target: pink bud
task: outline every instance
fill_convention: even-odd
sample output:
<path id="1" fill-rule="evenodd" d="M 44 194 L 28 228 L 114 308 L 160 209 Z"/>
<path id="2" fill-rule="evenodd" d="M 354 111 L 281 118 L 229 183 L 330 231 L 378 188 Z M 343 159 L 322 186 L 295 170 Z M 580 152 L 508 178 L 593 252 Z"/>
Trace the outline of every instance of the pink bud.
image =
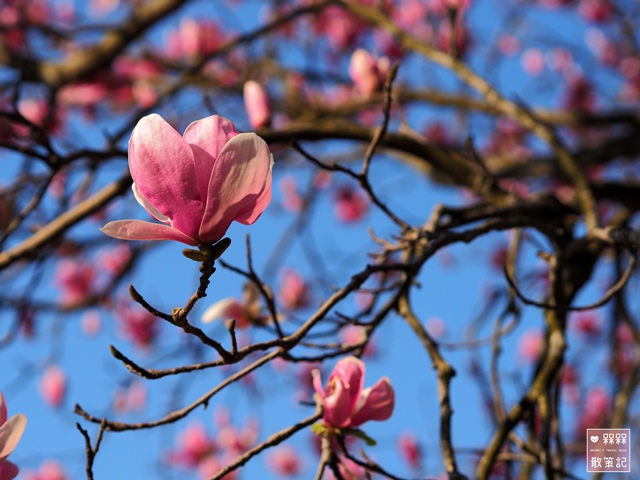
<path id="1" fill-rule="evenodd" d="M 40 383 L 40 393 L 46 403 L 53 407 L 57 407 L 61 406 L 65 396 L 67 386 L 66 383 L 66 376 L 63 370 L 59 367 L 55 365 L 47 366 Z"/>
<path id="2" fill-rule="evenodd" d="M 357 49 L 353 54 L 349 66 L 349 74 L 357 89 L 363 96 L 369 96 L 382 88 L 384 81 L 381 77 L 381 73 L 379 70 L 377 60 L 373 57 L 364 49 Z"/>
<path id="3" fill-rule="evenodd" d="M 253 129 L 258 129 L 265 126 L 269 126 L 271 114 L 268 98 L 266 92 L 260 84 L 254 81 L 247 81 L 244 85 L 244 101 L 250 124 Z"/>

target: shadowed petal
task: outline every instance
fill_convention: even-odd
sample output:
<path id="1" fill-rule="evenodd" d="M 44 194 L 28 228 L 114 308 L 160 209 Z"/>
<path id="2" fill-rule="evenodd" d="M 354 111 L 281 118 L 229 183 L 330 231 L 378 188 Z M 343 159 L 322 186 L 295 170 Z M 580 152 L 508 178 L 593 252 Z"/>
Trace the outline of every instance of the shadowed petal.
<path id="1" fill-rule="evenodd" d="M 259 217 L 271 201 L 272 193 L 272 176 L 273 158 L 270 163 L 270 169 L 267 177 L 265 181 L 264 187 L 256 199 L 238 212 L 235 219 L 236 221 L 245 225 L 253 224 Z"/>
<path id="2" fill-rule="evenodd" d="M 25 428 L 27 421 L 26 417 L 22 414 L 16 414 L 7 420 L 0 428 L 0 462 L 2 461 L 13 451 L 21 437 Z"/>
<path id="3" fill-rule="evenodd" d="M 194 165 L 200 193 L 203 200 L 207 198 L 209 183 L 215 162 L 223 148 L 230 139 L 238 134 L 232 122 L 225 118 L 218 115 L 214 115 L 203 119 L 192 122 L 187 128 L 184 133 L 184 140 L 191 146 L 194 156 Z"/>
<path id="4" fill-rule="evenodd" d="M 135 198 L 141 206 L 146 209 L 148 213 L 161 222 L 169 224 L 171 220 L 166 216 L 161 213 L 142 196 L 134 182 L 132 185 L 132 190 Z"/>
<path id="5" fill-rule="evenodd" d="M 390 381 L 387 377 L 382 377 L 375 385 L 364 390 L 356 408 L 356 412 L 351 419 L 351 426 L 357 426 L 369 420 L 385 420 L 389 418 L 393 412 L 395 397 L 394 391 Z"/>
<path id="6" fill-rule="evenodd" d="M 270 175 L 270 153 L 264 140 L 252 133 L 244 133 L 234 137 L 227 142 L 215 164 L 209 185 L 206 207 L 200 231 L 200 239 L 207 242 L 214 242 L 222 238 L 231 223 L 241 211 L 251 208 L 251 214 L 244 217 L 257 216 L 261 213 L 251 207 L 258 199 L 265 188 L 265 184 Z M 261 205 L 263 209 L 266 205 L 263 201 Z"/>
<path id="7" fill-rule="evenodd" d="M 201 319 L 203 323 L 209 323 L 220 318 L 224 320 L 234 318 L 235 318 L 239 310 L 241 313 L 242 307 L 238 301 L 238 300 L 232 297 L 230 297 L 219 301 L 210 306 L 203 314 Z"/>
<path id="8" fill-rule="evenodd" d="M 197 183 L 192 149 L 173 128 L 157 114 L 152 114 L 141 119 L 133 130 L 129 144 L 129 165 L 131 173 L 140 194 L 163 215 L 171 219 L 171 225 L 192 238 L 197 238 L 203 211 L 203 204 L 199 189 L 194 187 Z"/>
<path id="9" fill-rule="evenodd" d="M 112 237 L 125 240 L 173 240 L 193 246 L 197 246 L 199 242 L 185 234 L 169 226 L 165 225 L 152 223 L 139 220 L 121 220 L 108 223 L 99 230 Z"/>

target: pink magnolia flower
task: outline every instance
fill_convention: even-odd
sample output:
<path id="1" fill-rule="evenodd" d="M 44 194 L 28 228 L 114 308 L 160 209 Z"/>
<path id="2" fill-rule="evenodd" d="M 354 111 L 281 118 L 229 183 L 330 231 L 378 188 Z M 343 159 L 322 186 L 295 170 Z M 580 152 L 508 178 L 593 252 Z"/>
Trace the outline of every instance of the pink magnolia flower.
<path id="1" fill-rule="evenodd" d="M 225 118 L 215 115 L 191 123 L 182 137 L 156 113 L 141 119 L 133 130 L 129 145 L 129 165 L 134 182 L 132 186 L 135 198 L 154 217 L 165 224 L 160 224 L 137 220 L 121 220 L 108 223 L 101 230 L 111 237 L 128 240 L 174 240 L 194 246 L 204 243 L 214 243 L 222 238 L 233 220 L 248 225 L 255 222 L 271 200 L 271 156 L 267 144 L 254 133 L 238 133 L 232 123 Z"/>
<path id="2" fill-rule="evenodd" d="M 16 477 L 19 472 L 19 468 L 13 463 L 8 461 L 7 458 L 13 451 L 21 438 L 27 422 L 26 417 L 22 414 L 17 414 L 7 419 L 7 410 L 5 400 L 3 395 L 0 391 L 0 479 L 5 480 L 11 480 Z"/>
<path id="3" fill-rule="evenodd" d="M 47 366 L 40 383 L 40 393 L 46 403 L 53 407 L 59 407 L 63 402 L 66 392 L 66 376 L 63 370 L 59 367 L 55 365 Z"/>
<path id="4" fill-rule="evenodd" d="M 244 102 L 250 124 L 253 129 L 257 129 L 266 126 L 270 123 L 271 115 L 269 101 L 266 93 L 263 87 L 257 82 L 252 80 L 245 82 L 243 90 Z"/>
<path id="5" fill-rule="evenodd" d="M 376 420 L 380 421 L 388 419 L 393 412 L 395 395 L 390 380 L 386 377 L 381 378 L 374 386 L 363 390 L 365 371 L 365 365 L 361 360 L 355 357 L 346 357 L 337 363 L 323 390 L 320 373 L 317 369 L 312 372 L 314 389 L 321 398 L 324 411 L 323 418 L 326 425 L 339 428 L 356 427 L 369 420 Z"/>
<path id="6" fill-rule="evenodd" d="M 267 463 L 270 469 L 276 474 L 288 477 L 298 475 L 302 469 L 302 463 L 300 455 L 292 446 L 284 445 L 272 450 L 267 458 Z"/>
<path id="7" fill-rule="evenodd" d="M 385 57 L 377 59 L 364 49 L 357 49 L 352 55 L 349 66 L 349 74 L 357 89 L 363 96 L 369 96 L 377 91 L 381 90 L 385 82 L 389 66 L 389 59 Z"/>
<path id="8" fill-rule="evenodd" d="M 54 460 L 47 460 L 43 462 L 38 470 L 34 472 L 25 472 L 22 480 L 67 480 L 68 477 L 62 465 L 58 462 Z"/>

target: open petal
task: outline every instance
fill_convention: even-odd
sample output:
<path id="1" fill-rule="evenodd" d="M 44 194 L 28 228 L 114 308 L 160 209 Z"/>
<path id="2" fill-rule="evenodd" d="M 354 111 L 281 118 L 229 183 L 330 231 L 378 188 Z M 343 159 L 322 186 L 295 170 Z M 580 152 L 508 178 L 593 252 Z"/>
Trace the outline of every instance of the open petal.
<path id="1" fill-rule="evenodd" d="M 264 191 L 266 182 L 270 175 L 270 153 L 264 140 L 252 133 L 244 133 L 234 137 L 227 142 L 215 164 L 209 185 L 206 207 L 200 231 L 200 237 L 203 241 L 214 242 L 222 238 L 231 223 L 241 211 L 257 201 L 260 195 Z M 258 215 L 262 212 L 252 211 L 252 215 Z M 263 203 L 262 208 L 267 205 Z"/>
<path id="2" fill-rule="evenodd" d="M 203 119 L 192 122 L 187 128 L 184 133 L 184 140 L 191 146 L 194 156 L 194 166 L 201 198 L 206 199 L 207 197 L 209 183 L 215 162 L 223 148 L 230 139 L 238 134 L 232 122 L 225 118 L 218 115 L 214 115 Z"/>
<path id="3" fill-rule="evenodd" d="M 194 187 L 197 183 L 193 154 L 191 148 L 175 130 L 157 114 L 152 114 L 141 119 L 133 130 L 129 144 L 129 165 L 131 173 L 140 194 L 163 215 L 170 218 L 173 227 L 193 238 L 197 237 L 204 206 L 199 189 Z"/>
<path id="4" fill-rule="evenodd" d="M 26 417 L 22 414 L 17 414 L 8 419 L 0 428 L 0 463 L 13 451 L 21 437 L 25 428 L 27 421 Z"/>
<path id="5" fill-rule="evenodd" d="M 352 417 L 351 425 L 355 427 L 369 420 L 377 420 L 379 421 L 388 419 L 392 414 L 394 407 L 395 396 L 393 388 L 390 381 L 387 377 L 382 377 L 375 385 L 364 390 L 356 408 L 356 412 Z"/>
<path id="6" fill-rule="evenodd" d="M 337 362 L 331 375 L 330 380 L 334 377 L 340 378 L 348 388 L 350 401 L 349 405 L 350 411 L 354 410 L 359 399 L 364 385 L 365 367 L 364 363 L 356 357 L 351 356 L 344 358 Z"/>
<path id="7" fill-rule="evenodd" d="M 196 246 L 200 243 L 195 239 L 169 226 L 147 222 L 139 220 L 119 220 L 110 222 L 100 229 L 104 233 L 112 237 L 125 240 L 173 240 L 193 246 Z"/>
<path id="8" fill-rule="evenodd" d="M 135 198 L 141 206 L 147 210 L 149 214 L 158 220 L 164 223 L 169 224 L 171 220 L 166 216 L 161 213 L 149 202 L 144 197 L 139 191 L 134 181 L 132 185 L 132 190 Z"/>
<path id="9" fill-rule="evenodd" d="M 272 193 L 272 174 L 273 160 L 270 161 L 270 169 L 263 189 L 255 200 L 239 211 L 236 215 L 235 221 L 245 225 L 251 225 L 256 221 L 271 201 Z"/>
<path id="10" fill-rule="evenodd" d="M 236 312 L 242 308 L 237 299 L 230 297 L 219 301 L 210 306 L 203 314 L 201 319 L 203 323 L 209 323 L 220 318 L 225 319 L 235 318 L 234 312 Z"/>

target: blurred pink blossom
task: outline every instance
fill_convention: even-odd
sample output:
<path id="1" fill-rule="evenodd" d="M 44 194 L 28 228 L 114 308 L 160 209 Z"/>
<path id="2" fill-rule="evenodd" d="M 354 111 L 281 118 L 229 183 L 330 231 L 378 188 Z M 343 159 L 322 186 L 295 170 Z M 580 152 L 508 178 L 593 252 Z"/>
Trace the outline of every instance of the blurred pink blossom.
<path id="1" fill-rule="evenodd" d="M 301 455 L 292 447 L 288 445 L 283 445 L 271 450 L 267 458 L 267 464 L 274 473 L 286 477 L 295 476 L 301 473 L 302 467 Z"/>
<path id="2" fill-rule="evenodd" d="M 134 380 L 128 387 L 120 388 L 116 391 L 113 403 L 113 407 L 116 412 L 121 414 L 125 413 L 141 411 L 146 407 L 147 399 L 147 391 L 146 384 L 140 381 L 136 381 Z"/>
<path id="3" fill-rule="evenodd" d="M 209 458 L 217 451 L 217 447 L 213 439 L 209 437 L 202 423 L 198 422 L 191 422 L 183 431 L 179 433 L 177 441 L 177 448 L 168 452 L 165 458 L 167 462 L 174 465 L 179 465 L 188 468 L 195 468 L 202 462 Z"/>
<path id="4" fill-rule="evenodd" d="M 608 21 L 613 15 L 615 11 L 613 6 L 610 0 L 581 0 L 578 9 L 581 16 L 588 21 L 596 23 L 600 23 Z"/>
<path id="5" fill-rule="evenodd" d="M 528 330 L 522 334 L 518 343 L 518 352 L 521 358 L 527 362 L 533 362 L 537 361 L 544 351 L 545 345 L 545 340 L 544 333 L 538 330 Z"/>
<path id="6" fill-rule="evenodd" d="M 298 272 L 289 268 L 284 268 L 280 274 L 280 287 L 277 296 L 282 308 L 289 311 L 293 311 L 307 307 L 311 301 L 310 292 L 307 284 L 303 276 Z"/>
<path id="7" fill-rule="evenodd" d="M 587 337 L 593 338 L 599 335 L 601 330 L 602 320 L 600 316 L 590 311 L 579 312 L 569 317 L 569 324 L 572 329 L 581 334 Z"/>
<path id="8" fill-rule="evenodd" d="M 258 82 L 250 80 L 250 81 L 245 82 L 243 90 L 244 94 L 244 102 L 250 124 L 253 129 L 257 129 L 269 125 L 271 117 L 271 112 L 268 97 L 263 87 Z"/>
<path id="9" fill-rule="evenodd" d="M 348 325 L 340 329 L 339 334 L 340 341 L 346 346 L 359 344 L 366 339 L 367 335 L 366 328 L 358 325 Z M 371 358 L 375 356 L 377 352 L 376 345 L 371 338 L 367 343 L 362 354 L 363 358 Z"/>
<path id="10" fill-rule="evenodd" d="M 115 314 L 120 325 L 120 329 L 123 336 L 141 348 L 150 348 L 159 334 L 158 318 L 140 306 L 132 304 L 121 304 L 115 310 Z"/>
<path id="11" fill-rule="evenodd" d="M 81 328 L 83 333 L 88 336 L 94 336 L 99 333 L 101 325 L 101 318 L 99 313 L 94 310 L 90 310 L 83 313 L 81 320 Z"/>
<path id="12" fill-rule="evenodd" d="M 169 35 L 166 51 L 171 58 L 178 60 L 183 60 L 190 57 L 203 56 L 211 53 L 220 47 L 224 39 L 224 37 L 218 25 L 209 20 L 199 21 L 192 18 L 183 18 L 178 28 Z"/>
<path id="13" fill-rule="evenodd" d="M 541 50 L 534 48 L 529 48 L 522 53 L 521 61 L 523 70 L 529 75 L 534 76 L 540 75 L 544 71 L 545 65 L 544 56 Z"/>
<path id="14" fill-rule="evenodd" d="M 337 217 L 340 221 L 347 223 L 353 223 L 362 219 L 366 213 L 369 205 L 369 200 L 362 191 L 350 186 L 343 186 L 338 189 L 335 195 L 335 203 L 334 210 Z"/>
<path id="15" fill-rule="evenodd" d="M 420 469 L 422 465 L 422 449 L 416 436 L 412 433 L 408 432 L 404 432 L 399 435 L 397 446 L 401 456 L 410 468 L 414 470 Z"/>
<path id="16" fill-rule="evenodd" d="M 69 478 L 66 473 L 62 465 L 57 460 L 47 460 L 42 463 L 37 471 L 24 472 L 23 480 L 66 480 Z"/>
<path id="17" fill-rule="evenodd" d="M 367 97 L 382 89 L 386 80 L 389 67 L 389 59 L 385 57 L 379 58 L 373 57 L 370 53 L 363 49 L 357 49 L 352 55 L 349 66 L 349 74 L 356 88 L 363 96 Z"/>
<path id="18" fill-rule="evenodd" d="M 297 191 L 297 181 L 293 176 L 287 175 L 280 180 L 279 185 L 283 197 L 282 204 L 286 210 L 294 212 L 299 212 L 302 208 L 304 204 L 304 200 Z"/>
<path id="19" fill-rule="evenodd" d="M 103 249 L 98 254 L 96 260 L 99 270 L 105 271 L 111 275 L 117 275 L 123 272 L 125 267 L 131 259 L 132 253 L 131 247 L 125 243 L 118 243 L 114 245 Z"/>
<path id="20" fill-rule="evenodd" d="M 58 289 L 61 290 L 62 296 L 61 300 L 64 305 L 72 305 L 80 302 L 92 293 L 94 284 L 95 274 L 94 266 L 84 260 L 68 259 L 59 260 L 54 277 L 54 282 Z"/>
<path id="21" fill-rule="evenodd" d="M 53 407 L 57 407 L 61 406 L 65 397 L 67 386 L 66 375 L 62 369 L 56 365 L 50 365 L 45 370 L 40 382 L 39 390 L 42 397 L 46 403 Z"/>
<path id="22" fill-rule="evenodd" d="M 339 428 L 354 428 L 370 420 L 386 421 L 391 415 L 394 408 L 394 391 L 390 381 L 387 377 L 383 377 L 372 387 L 363 390 L 365 371 L 365 364 L 356 357 L 348 357 L 340 360 L 335 366 L 324 388 L 322 388 L 321 375 L 317 369 L 312 372 L 315 391 L 321 398 L 324 411 L 323 418 L 327 426 Z"/>

